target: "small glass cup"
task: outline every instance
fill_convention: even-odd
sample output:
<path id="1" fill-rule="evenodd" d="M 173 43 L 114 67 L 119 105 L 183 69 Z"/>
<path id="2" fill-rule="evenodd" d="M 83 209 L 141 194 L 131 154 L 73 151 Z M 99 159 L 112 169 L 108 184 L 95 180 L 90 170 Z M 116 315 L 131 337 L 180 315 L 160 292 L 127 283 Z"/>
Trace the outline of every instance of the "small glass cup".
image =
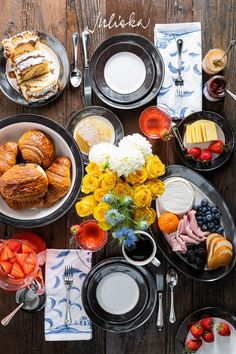
<path id="1" fill-rule="evenodd" d="M 149 138 L 154 139 L 161 139 L 166 140 L 169 138 L 169 134 L 171 129 L 171 117 L 167 111 L 161 107 L 156 106 L 152 106 L 147 108 L 141 113 L 139 120 L 139 124 L 140 128 L 144 135 L 145 135 Z"/>
<path id="2" fill-rule="evenodd" d="M 227 56 L 224 56 L 225 52 L 221 49 L 216 48 L 208 51 L 204 58 L 202 63 L 202 67 L 205 72 L 210 75 L 213 75 L 218 73 L 224 69 L 227 63 Z"/>
<path id="3" fill-rule="evenodd" d="M 226 89 L 227 83 L 225 77 L 220 75 L 215 75 L 217 76 L 214 76 L 205 83 L 203 91 L 204 95 L 206 98 L 208 100 L 213 102 L 218 101 L 225 97 L 226 95 Z"/>
<path id="4" fill-rule="evenodd" d="M 78 233 L 76 236 L 76 242 L 79 247 L 85 250 L 89 250 L 90 251 L 95 252 L 103 248 L 107 242 L 107 232 L 99 227 L 98 222 L 95 220 L 87 220 L 82 222 L 79 226 Z"/>

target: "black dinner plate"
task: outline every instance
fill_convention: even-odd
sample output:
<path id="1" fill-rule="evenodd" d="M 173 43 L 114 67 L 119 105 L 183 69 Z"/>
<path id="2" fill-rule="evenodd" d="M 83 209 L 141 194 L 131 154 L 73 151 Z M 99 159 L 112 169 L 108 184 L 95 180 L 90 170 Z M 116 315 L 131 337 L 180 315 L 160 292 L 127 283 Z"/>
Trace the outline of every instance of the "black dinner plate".
<path id="1" fill-rule="evenodd" d="M 122 43 L 117 43 L 110 46 L 103 51 L 99 57 L 95 65 L 94 79 L 95 79 L 98 88 L 104 96 L 113 101 L 120 103 L 131 103 L 141 99 L 143 97 L 149 92 L 153 84 L 154 80 L 156 74 L 154 64 L 152 59 L 148 52 L 143 48 L 138 45 L 133 43 L 121 42 Z M 141 87 L 137 90 L 131 93 L 127 94 L 121 94 L 114 91 L 109 87 L 105 79 L 104 73 L 104 69 L 107 62 L 112 56 L 121 52 L 129 52 L 138 56 L 144 63 L 146 72 L 146 76 L 144 81 Z"/>
<path id="2" fill-rule="evenodd" d="M 59 88 L 57 94 L 44 101 L 32 103 L 28 103 L 24 98 L 22 94 L 14 89 L 10 84 L 6 76 L 6 59 L 3 53 L 3 47 L 0 48 L 0 88 L 4 95 L 14 102 L 20 105 L 31 107 L 37 107 L 45 105 L 51 102 L 60 96 L 65 87 L 67 83 L 69 78 L 69 74 L 70 66 L 67 52 L 63 46 L 56 38 L 49 34 L 41 31 L 37 31 L 41 43 L 45 44 L 53 50 L 57 57 L 60 65 L 60 72 L 58 80 L 59 84 Z"/>
<path id="3" fill-rule="evenodd" d="M 142 106 L 148 103 L 156 96 L 160 89 L 162 85 L 164 78 L 164 63 L 161 55 L 157 48 L 146 38 L 142 36 L 136 34 L 128 33 L 125 33 L 112 36 L 106 40 L 97 48 L 92 57 L 90 63 L 89 70 L 92 88 L 96 95 L 105 103 L 110 106 L 114 108 L 123 109 L 134 109 Z M 103 95 L 98 88 L 96 83 L 95 78 L 96 63 L 102 52 L 111 46 L 120 42 L 132 44 L 136 44 L 144 48 L 151 57 L 155 68 L 156 75 L 154 79 L 154 82 L 149 92 L 143 97 L 139 100 L 134 102 L 128 103 L 123 103 L 115 102 L 109 99 Z"/>
<path id="4" fill-rule="evenodd" d="M 137 328 L 144 324 L 150 317 L 154 309 L 156 301 L 156 289 L 155 282 L 150 272 L 144 267 L 136 267 L 127 262 L 123 257 L 115 257 L 106 259 L 95 265 L 89 273 L 83 284 L 82 291 L 82 300 L 85 311 L 93 323 L 99 327 L 103 328 L 105 330 L 118 333 L 128 332 Z M 96 299 L 96 288 L 99 282 L 105 275 L 110 274 L 111 271 L 116 272 L 124 272 L 131 276 L 138 284 L 139 289 L 143 289 L 140 293 L 140 297 L 135 307 L 130 311 L 125 314 L 119 315 L 112 315 L 103 310 L 99 305 Z"/>
<path id="5" fill-rule="evenodd" d="M 227 146 L 227 150 L 220 155 L 216 158 L 212 160 L 212 162 L 208 165 L 203 166 L 199 161 L 195 161 L 192 159 L 186 159 L 183 154 L 178 143 L 176 143 L 176 148 L 179 155 L 183 163 L 187 166 L 198 171 L 205 171 L 203 172 L 214 170 L 222 166 L 230 157 L 233 151 L 235 142 L 234 134 L 231 126 L 227 120 L 217 113 L 208 111 L 200 111 L 191 114 L 181 121 L 178 127 L 180 134 L 183 138 L 185 131 L 186 125 L 193 123 L 198 120 L 203 119 L 209 120 L 215 122 L 222 130 L 225 136 L 225 142 Z"/>
<path id="6" fill-rule="evenodd" d="M 162 181 L 170 177 L 182 177 L 189 181 L 198 187 L 211 201 L 220 211 L 225 230 L 225 234 L 228 240 L 232 242 L 234 251 L 233 262 L 228 266 L 215 269 L 203 270 L 196 268 L 183 259 L 183 257 L 177 253 L 172 251 L 171 248 L 164 237 L 157 237 L 156 241 L 160 249 L 169 262 L 173 264 L 175 267 L 188 276 L 196 280 L 203 281 L 214 281 L 223 277 L 231 271 L 235 264 L 236 260 L 235 253 L 236 255 L 236 228 L 229 209 L 222 197 L 212 184 L 198 173 L 185 166 L 177 165 L 173 165 L 166 168 L 166 174 L 162 177 Z M 155 224 L 152 225 L 155 232 L 160 232 Z"/>
<path id="7" fill-rule="evenodd" d="M 185 343 L 186 337 L 191 326 L 192 325 L 198 321 L 205 317 L 214 317 L 222 319 L 228 322 L 236 329 L 236 315 L 233 314 L 226 310 L 222 308 L 214 307 L 206 307 L 196 311 L 191 314 L 183 321 L 178 330 L 176 335 L 175 342 L 175 350 L 176 354 L 183 354 L 183 349 L 185 345 Z"/>

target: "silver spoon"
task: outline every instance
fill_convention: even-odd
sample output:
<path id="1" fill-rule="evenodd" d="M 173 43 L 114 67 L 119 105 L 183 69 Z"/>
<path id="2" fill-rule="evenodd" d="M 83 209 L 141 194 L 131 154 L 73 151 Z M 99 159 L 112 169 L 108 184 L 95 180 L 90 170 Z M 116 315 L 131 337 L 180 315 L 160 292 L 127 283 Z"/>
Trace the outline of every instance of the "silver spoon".
<path id="1" fill-rule="evenodd" d="M 232 92 L 227 89 L 225 90 L 236 102 L 236 95 L 232 93 Z"/>
<path id="2" fill-rule="evenodd" d="M 20 304 L 18 304 L 20 305 L 7 316 L 1 320 L 1 324 L 4 326 L 7 326 L 11 320 L 14 316 L 24 304 L 23 302 Z"/>
<path id="3" fill-rule="evenodd" d="M 236 44 L 236 40 L 231 40 L 229 45 L 225 51 L 222 57 L 218 59 L 215 59 L 213 62 L 214 66 L 215 65 L 218 63 L 220 63 L 221 66 L 221 64 L 223 59 L 230 51 L 232 47 Z"/>
<path id="4" fill-rule="evenodd" d="M 76 88 L 77 86 L 78 88 L 80 84 L 82 79 L 82 74 L 80 70 L 78 68 L 78 47 L 79 35 L 76 31 L 72 36 L 73 40 L 74 52 L 74 69 L 71 71 L 70 76 L 70 81 L 72 86 Z"/>
<path id="5" fill-rule="evenodd" d="M 169 322 L 171 323 L 175 323 L 176 321 L 175 311 L 174 306 L 174 298 L 173 289 L 175 285 L 176 287 L 178 280 L 178 276 L 175 270 L 174 269 L 170 269 L 167 273 L 166 275 L 166 279 L 167 285 L 169 285 L 171 292 L 171 305 L 170 309 Z"/>

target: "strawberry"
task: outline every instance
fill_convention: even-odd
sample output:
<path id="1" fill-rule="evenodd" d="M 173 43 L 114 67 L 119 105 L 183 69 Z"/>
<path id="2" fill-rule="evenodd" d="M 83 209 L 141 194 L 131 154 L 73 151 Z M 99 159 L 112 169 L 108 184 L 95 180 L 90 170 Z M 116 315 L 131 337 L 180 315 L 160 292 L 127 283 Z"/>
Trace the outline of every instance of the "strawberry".
<path id="1" fill-rule="evenodd" d="M 190 159 L 196 160 L 200 157 L 201 153 L 201 149 L 198 147 L 194 147 L 190 149 L 188 149 L 188 155 L 185 157 L 190 158 L 192 158 Z"/>
<path id="2" fill-rule="evenodd" d="M 192 325 L 191 329 L 191 333 L 195 338 L 199 338 L 203 335 L 204 331 L 204 329 L 200 323 L 198 322 L 196 323 L 193 325 Z"/>
<path id="3" fill-rule="evenodd" d="M 229 336 L 231 335 L 231 331 L 227 323 L 225 322 L 220 322 L 217 324 L 217 328 L 216 326 L 219 335 L 222 336 Z"/>
<path id="4" fill-rule="evenodd" d="M 28 254 L 26 253 L 20 253 L 16 254 L 16 261 L 20 264 L 24 263 L 28 257 Z"/>
<path id="5" fill-rule="evenodd" d="M 205 330 L 210 331 L 211 331 L 214 326 L 214 320 L 210 317 L 205 317 L 207 318 L 203 318 L 200 322 L 200 323 Z"/>
<path id="6" fill-rule="evenodd" d="M 32 248 L 26 244 L 24 243 L 22 243 L 22 253 L 31 253 L 32 252 Z"/>
<path id="7" fill-rule="evenodd" d="M 210 343 L 214 342 L 214 335 L 212 331 L 205 331 L 202 336 L 202 338 L 205 342 Z"/>
<path id="8" fill-rule="evenodd" d="M 72 236 L 77 236 L 81 230 L 81 226 L 80 226 L 77 224 L 73 225 L 72 225 L 69 230 L 70 234 L 74 235 Z"/>
<path id="9" fill-rule="evenodd" d="M 0 264 L 7 275 L 8 274 L 11 272 L 13 265 L 11 262 L 7 261 L 2 261 Z"/>
<path id="10" fill-rule="evenodd" d="M 200 348 L 202 344 L 202 340 L 200 339 L 194 339 L 192 340 L 188 340 L 190 341 L 186 342 L 185 347 L 183 350 L 183 353 L 188 354 L 194 353 Z"/>
<path id="11" fill-rule="evenodd" d="M 16 278 L 22 278 L 24 277 L 24 273 L 20 265 L 19 265 L 16 261 L 13 265 L 10 275 L 11 275 Z"/>
<path id="12" fill-rule="evenodd" d="M 32 273 L 35 268 L 35 263 L 34 265 L 32 264 L 24 263 L 23 262 L 21 266 L 25 274 L 27 274 Z"/>
<path id="13" fill-rule="evenodd" d="M 35 256 L 33 252 L 31 252 L 28 256 L 26 260 L 25 261 L 26 263 L 31 265 L 35 265 L 36 261 L 36 260 Z"/>
<path id="14" fill-rule="evenodd" d="M 213 142 L 209 145 L 208 150 L 212 152 L 213 153 L 217 154 L 221 154 L 226 151 L 227 151 L 227 144 L 226 146 L 222 140 L 217 140 Z"/>
<path id="15" fill-rule="evenodd" d="M 207 150 L 209 149 L 205 149 L 201 152 L 200 159 L 201 163 L 207 165 L 211 162 L 212 158 L 212 154 L 211 151 Z"/>
<path id="16" fill-rule="evenodd" d="M 8 260 L 10 258 L 14 257 L 14 253 L 8 246 L 7 244 L 2 250 L 0 257 L 0 260 L 3 261 Z"/>
<path id="17" fill-rule="evenodd" d="M 21 247 L 21 243 L 19 241 L 15 240 L 11 240 L 8 242 L 8 246 L 12 251 L 17 252 L 19 252 Z"/>
<path id="18" fill-rule="evenodd" d="M 27 243 L 31 245 L 36 251 L 36 253 L 38 253 L 45 250 L 46 249 L 46 245 L 43 239 L 38 235 L 32 232 L 22 232 L 24 233 L 19 233 L 15 234 L 13 238 L 20 240 L 22 240 Z M 30 244 L 29 242 L 30 240 Z"/>

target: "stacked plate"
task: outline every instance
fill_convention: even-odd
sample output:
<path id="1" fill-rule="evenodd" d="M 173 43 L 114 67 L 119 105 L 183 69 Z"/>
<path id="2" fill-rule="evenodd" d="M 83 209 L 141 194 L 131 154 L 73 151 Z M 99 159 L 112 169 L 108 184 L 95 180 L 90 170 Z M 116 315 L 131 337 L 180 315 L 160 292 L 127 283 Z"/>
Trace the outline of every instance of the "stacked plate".
<path id="1" fill-rule="evenodd" d="M 155 282 L 150 272 L 144 267 L 136 267 L 127 262 L 123 257 L 114 257 L 103 261 L 97 264 L 89 273 L 83 285 L 82 292 L 82 300 L 85 311 L 95 325 L 109 331 L 119 333 L 131 331 L 139 327 L 147 321 L 152 314 L 156 301 L 156 291 Z"/>
<path id="2" fill-rule="evenodd" d="M 90 77 L 93 90 L 98 97 L 109 106 L 121 109 L 129 109 L 141 107 L 151 101 L 157 94 L 162 84 L 164 76 L 164 66 L 162 58 L 159 52 L 150 41 L 140 35 L 132 34 L 120 34 L 111 37 L 104 41 L 97 49 L 91 58 L 90 69 Z"/>

